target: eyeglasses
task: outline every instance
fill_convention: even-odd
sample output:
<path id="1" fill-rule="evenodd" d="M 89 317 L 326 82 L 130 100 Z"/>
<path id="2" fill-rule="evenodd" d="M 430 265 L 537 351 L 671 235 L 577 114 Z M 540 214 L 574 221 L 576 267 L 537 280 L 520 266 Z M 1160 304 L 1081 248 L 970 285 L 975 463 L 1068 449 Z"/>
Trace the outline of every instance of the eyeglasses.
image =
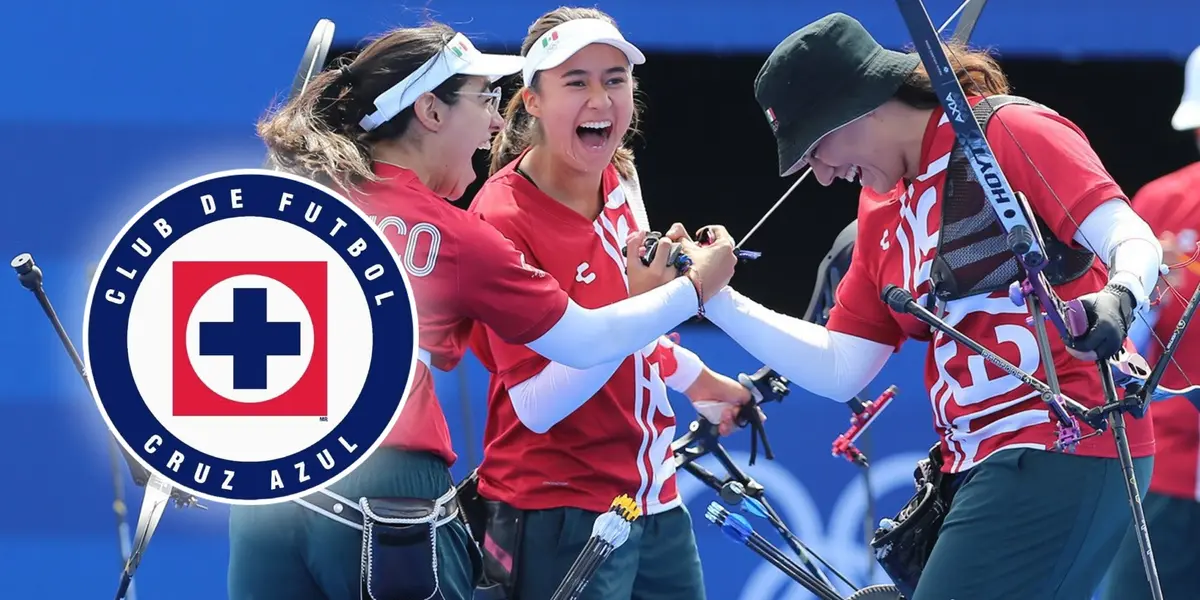
<path id="1" fill-rule="evenodd" d="M 458 95 L 479 96 L 487 99 L 485 104 L 490 112 L 495 113 L 499 113 L 499 107 L 502 96 L 502 88 L 498 86 L 487 92 L 454 92 Z"/>

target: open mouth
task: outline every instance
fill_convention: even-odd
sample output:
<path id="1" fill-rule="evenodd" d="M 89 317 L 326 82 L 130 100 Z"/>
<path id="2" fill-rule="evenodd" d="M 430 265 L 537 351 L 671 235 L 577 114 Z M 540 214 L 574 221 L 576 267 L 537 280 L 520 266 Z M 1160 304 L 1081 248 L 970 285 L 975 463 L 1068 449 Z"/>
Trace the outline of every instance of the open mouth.
<path id="1" fill-rule="evenodd" d="M 612 121 L 593 121 L 584 123 L 577 128 L 577 134 L 584 145 L 589 148 L 596 149 L 603 147 L 607 142 L 612 131 Z"/>

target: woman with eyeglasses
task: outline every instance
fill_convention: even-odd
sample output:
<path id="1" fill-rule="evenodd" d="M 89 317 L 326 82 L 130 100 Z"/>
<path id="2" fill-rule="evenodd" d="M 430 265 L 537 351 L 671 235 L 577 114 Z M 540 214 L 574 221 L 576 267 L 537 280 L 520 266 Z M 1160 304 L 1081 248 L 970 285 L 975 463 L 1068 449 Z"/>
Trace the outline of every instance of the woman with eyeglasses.
<path id="1" fill-rule="evenodd" d="M 602 565 L 582 596 L 589 599 L 704 598 L 703 578 L 691 520 L 678 492 L 671 445 L 676 433 L 676 419 L 668 397 L 668 387 L 687 396 L 707 418 L 729 434 L 738 405 L 750 399 L 749 391 L 735 380 L 713 372 L 693 353 L 665 336 L 611 363 L 581 370 L 560 363 L 482 323 L 476 329 L 472 348 L 491 373 L 483 462 L 477 471 L 480 496 L 494 505 L 493 518 L 522 522 L 520 540 L 493 537 L 515 565 L 509 583 L 519 598 L 549 599 L 590 537 L 594 522 L 616 496 L 629 495 L 643 511 L 626 542 Z M 492 144 L 492 172 L 470 207 L 512 240 L 529 263 L 550 273 L 574 300 L 585 306 L 601 307 L 646 293 L 645 282 L 626 276 L 626 264 L 640 263 L 638 249 L 648 229 L 629 142 L 636 118 L 632 66 L 644 63 L 644 55 L 623 37 L 610 17 L 597 9 L 561 7 L 538 18 L 531 26 L 520 50 L 526 60 L 522 86 L 505 110 L 505 128 Z M 654 260 L 663 261 L 667 250 L 659 248 Z M 630 239 L 628 257 L 621 252 Z"/>
<path id="2" fill-rule="evenodd" d="M 727 233 L 718 229 L 719 242 L 702 247 L 683 241 L 696 264 L 697 279 L 681 277 L 661 265 L 630 264 L 629 276 L 644 283 L 646 294 L 595 310 L 576 305 L 548 274 L 527 264 L 511 242 L 479 217 L 451 205 L 475 178 L 471 158 L 502 125 L 496 80 L 522 70 L 523 57 L 482 54 L 464 36 L 441 24 L 392 31 L 367 45 L 351 62 L 318 75 L 304 93 L 262 121 L 258 128 L 275 166 L 339 188 L 373 218 L 393 245 L 408 274 L 418 313 L 420 360 L 402 413 L 381 447 L 363 465 L 328 489 L 336 501 L 331 508 L 313 494 L 301 502 L 258 507 L 232 507 L 229 594 L 233 600 L 359 599 L 361 561 L 369 557 L 361 532 L 347 525 L 341 514 L 363 497 L 428 499 L 450 516 L 458 511 L 450 469 L 456 457 L 429 370 L 452 370 L 463 356 L 475 320 L 489 325 L 510 342 L 528 344 L 538 352 L 579 370 L 610 362 L 639 349 L 700 310 L 709 293 L 696 284 L 701 276 L 715 291 L 731 278 L 736 259 Z M 436 527 L 436 553 L 428 563 L 391 569 L 398 582 L 415 588 L 417 573 L 430 572 L 427 588 L 412 597 L 471 598 L 479 574 L 472 553 L 477 552 L 467 527 L 455 517 Z"/>

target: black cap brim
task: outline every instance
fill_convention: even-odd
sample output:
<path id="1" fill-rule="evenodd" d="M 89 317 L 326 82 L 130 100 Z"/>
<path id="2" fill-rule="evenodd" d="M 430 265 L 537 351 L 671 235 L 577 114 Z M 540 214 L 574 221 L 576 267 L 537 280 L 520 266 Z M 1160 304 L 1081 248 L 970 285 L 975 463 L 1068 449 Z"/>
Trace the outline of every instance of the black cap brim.
<path id="1" fill-rule="evenodd" d="M 831 91 L 832 95 L 845 99 L 825 114 L 806 116 L 801 114 L 790 127 L 782 128 L 776 133 L 780 176 L 787 177 L 806 165 L 800 161 L 821 138 L 871 112 L 892 98 L 903 82 L 920 63 L 920 57 L 914 53 L 903 53 L 880 48 L 863 66 L 850 89 Z"/>

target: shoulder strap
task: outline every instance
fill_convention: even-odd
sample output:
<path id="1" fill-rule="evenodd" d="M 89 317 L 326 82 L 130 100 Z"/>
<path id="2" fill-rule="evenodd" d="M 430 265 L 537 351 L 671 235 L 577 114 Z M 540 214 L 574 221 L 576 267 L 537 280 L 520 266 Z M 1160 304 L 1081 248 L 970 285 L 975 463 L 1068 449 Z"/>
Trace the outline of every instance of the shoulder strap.
<path id="1" fill-rule="evenodd" d="M 981 127 L 986 132 L 987 125 L 993 115 L 1002 107 L 1012 104 L 1035 106 L 1049 110 L 1049 108 L 1030 99 L 1014 95 L 996 95 L 987 97 L 986 101 L 982 101 L 976 104 L 973 108 L 974 116 Z"/>
<path id="2" fill-rule="evenodd" d="M 1014 255 L 1007 251 L 1006 234 L 983 194 L 961 146 L 956 140 L 952 149 L 943 188 L 943 202 L 937 252 L 931 275 L 938 299 L 946 301 L 1002 289 L 1021 275 L 1020 267 Z M 1051 265 L 1046 268 L 1046 274 L 1052 285 L 1069 281 L 1083 274 L 1090 266 L 1092 257 L 1089 252 L 1075 250 L 1058 241 L 1040 217 L 1032 215 L 1033 224 L 1038 227 L 1052 257 Z M 974 117 L 985 132 L 991 119 L 999 109 L 1012 104 L 1035 106 L 1052 112 L 1048 107 L 1026 98 L 1012 95 L 996 95 L 976 104 L 972 109 Z"/>

